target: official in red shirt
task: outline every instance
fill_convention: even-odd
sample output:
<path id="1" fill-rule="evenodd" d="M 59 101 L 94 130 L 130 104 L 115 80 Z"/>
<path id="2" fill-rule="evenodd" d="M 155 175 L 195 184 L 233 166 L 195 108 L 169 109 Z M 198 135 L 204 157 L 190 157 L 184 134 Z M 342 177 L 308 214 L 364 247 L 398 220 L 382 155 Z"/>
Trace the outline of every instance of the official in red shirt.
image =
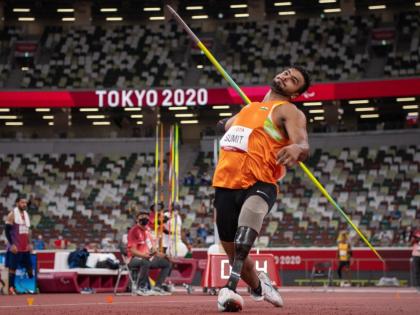
<path id="1" fill-rule="evenodd" d="M 148 210 L 140 210 L 136 215 L 136 224 L 129 230 L 128 235 L 127 253 L 130 260 L 128 267 L 135 272 L 133 272 L 134 279 L 137 279 L 138 288 L 137 293 L 139 295 L 165 295 L 169 294 L 161 287 L 171 270 L 171 264 L 168 258 L 163 254 L 158 252 L 156 246 L 153 236 L 148 226 L 150 214 Z M 152 290 L 147 290 L 149 269 L 161 269 L 155 285 Z"/>

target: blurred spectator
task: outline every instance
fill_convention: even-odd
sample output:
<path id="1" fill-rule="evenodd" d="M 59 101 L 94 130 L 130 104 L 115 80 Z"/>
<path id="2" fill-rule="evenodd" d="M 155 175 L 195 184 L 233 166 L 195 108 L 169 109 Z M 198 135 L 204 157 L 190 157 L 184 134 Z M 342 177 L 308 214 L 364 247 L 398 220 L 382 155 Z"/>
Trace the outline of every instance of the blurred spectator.
<path id="1" fill-rule="evenodd" d="M 150 206 L 149 219 L 149 228 L 152 230 L 156 229 L 155 228 L 155 221 L 156 215 L 155 208 L 155 204 L 153 204 Z M 159 212 L 162 216 L 165 206 L 163 202 L 159 202 L 158 205 L 158 219 L 159 217 Z"/>
<path id="2" fill-rule="evenodd" d="M 107 251 L 111 251 L 116 250 L 116 248 L 113 239 L 115 238 L 105 237 L 104 237 L 101 242 L 101 249 Z"/>
<path id="3" fill-rule="evenodd" d="M 126 248 L 125 247 L 127 246 L 128 240 L 128 233 L 131 227 L 127 227 L 126 231 L 127 232 L 123 234 L 122 237 L 121 241 L 122 245 L 122 247 Z"/>
<path id="4" fill-rule="evenodd" d="M 196 238 L 194 244 L 195 247 L 204 247 L 204 242 L 202 238 Z"/>
<path id="5" fill-rule="evenodd" d="M 194 241 L 191 235 L 190 231 L 187 230 L 185 234 L 185 238 L 187 242 L 187 247 L 189 243 L 190 244 L 192 245 Z"/>
<path id="6" fill-rule="evenodd" d="M 163 228 L 162 242 L 163 252 L 171 256 L 178 256 L 177 250 L 178 246 L 177 246 L 182 240 L 181 232 L 182 224 L 182 220 L 179 214 L 179 207 L 175 207 L 171 216 L 170 212 L 165 212 L 163 220 L 164 225 Z"/>
<path id="7" fill-rule="evenodd" d="M 138 209 L 136 205 L 135 204 L 131 204 L 127 209 L 127 213 L 128 217 L 133 217 L 135 216 Z"/>
<path id="8" fill-rule="evenodd" d="M 202 215 L 203 215 L 203 216 L 207 214 L 207 211 L 208 209 L 204 201 L 201 201 L 200 206 L 197 210 L 197 214 Z"/>
<path id="9" fill-rule="evenodd" d="M 40 204 L 40 200 L 33 196 L 31 196 L 28 202 L 28 206 L 27 207 L 30 212 L 33 213 L 37 212 L 38 209 Z"/>
<path id="10" fill-rule="evenodd" d="M 413 232 L 412 229 L 411 225 L 408 225 L 402 232 L 402 233 L 401 237 L 404 243 L 409 243 L 411 241 Z"/>
<path id="11" fill-rule="evenodd" d="M 375 236 L 378 241 L 378 245 L 383 246 L 390 246 L 392 243 L 392 239 L 391 234 L 387 231 L 381 230 L 375 234 Z"/>
<path id="12" fill-rule="evenodd" d="M 46 249 L 46 247 L 45 243 L 43 239 L 43 237 L 40 233 L 37 238 L 33 241 L 34 245 L 34 249 L 37 250 L 42 250 Z"/>
<path id="13" fill-rule="evenodd" d="M 205 225 L 205 224 L 202 223 L 197 230 L 197 235 L 204 243 L 208 235 L 208 231 Z"/>
<path id="14" fill-rule="evenodd" d="M 400 220 L 402 215 L 401 211 L 398 209 L 394 209 L 391 213 L 391 219 L 396 220 Z"/>
<path id="15" fill-rule="evenodd" d="M 337 257 L 339 261 L 339 263 L 337 271 L 338 276 L 340 280 L 340 286 L 351 286 L 350 282 L 344 281 L 342 279 L 342 273 L 343 269 L 347 270 L 348 277 L 350 278 L 350 267 L 352 252 L 351 245 L 348 236 L 348 232 L 344 231 L 339 234 L 338 240 L 338 244 Z"/>
<path id="16" fill-rule="evenodd" d="M 64 239 L 62 235 L 59 235 L 57 240 L 54 241 L 55 250 L 56 249 L 67 249 L 69 244 L 69 241 Z"/>
<path id="17" fill-rule="evenodd" d="M 211 184 L 212 179 L 210 175 L 206 172 L 205 171 L 201 177 L 200 181 L 200 185 L 205 186 L 207 186 Z"/>
<path id="18" fill-rule="evenodd" d="M 183 181 L 184 186 L 188 186 L 191 187 L 195 185 L 195 176 L 190 172 L 188 172 L 184 179 L 184 183 Z"/>

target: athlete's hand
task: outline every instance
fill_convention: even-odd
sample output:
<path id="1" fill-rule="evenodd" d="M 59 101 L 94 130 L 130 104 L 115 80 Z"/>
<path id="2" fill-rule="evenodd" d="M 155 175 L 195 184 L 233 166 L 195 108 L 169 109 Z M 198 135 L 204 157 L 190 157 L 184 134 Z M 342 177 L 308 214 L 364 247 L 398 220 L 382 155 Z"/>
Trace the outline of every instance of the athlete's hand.
<path id="1" fill-rule="evenodd" d="M 302 152 L 302 148 L 298 145 L 296 144 L 292 144 L 287 146 L 286 146 L 279 150 L 277 154 L 277 163 L 280 164 L 286 165 L 289 167 L 291 167 L 299 161 L 299 158 Z"/>
<path id="2" fill-rule="evenodd" d="M 10 249 L 13 254 L 17 254 L 18 252 L 17 246 L 16 245 L 12 245 Z"/>

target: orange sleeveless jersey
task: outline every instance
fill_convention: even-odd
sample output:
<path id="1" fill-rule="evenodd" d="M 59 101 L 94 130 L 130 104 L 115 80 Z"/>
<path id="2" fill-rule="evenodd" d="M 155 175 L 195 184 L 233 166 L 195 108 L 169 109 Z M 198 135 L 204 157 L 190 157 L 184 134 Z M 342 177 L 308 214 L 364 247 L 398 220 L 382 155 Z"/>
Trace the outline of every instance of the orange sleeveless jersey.
<path id="1" fill-rule="evenodd" d="M 218 162 L 213 179 L 213 186 L 234 189 L 245 189 L 253 185 L 258 181 L 275 184 L 277 180 L 283 177 L 286 171 L 285 166 L 276 164 L 276 154 L 283 147 L 289 144 L 289 141 L 277 126 L 272 121 L 271 114 L 274 108 L 286 103 L 282 101 L 260 103 L 256 102 L 250 104 L 245 107 L 239 112 L 232 125 L 220 141 L 221 148 Z"/>

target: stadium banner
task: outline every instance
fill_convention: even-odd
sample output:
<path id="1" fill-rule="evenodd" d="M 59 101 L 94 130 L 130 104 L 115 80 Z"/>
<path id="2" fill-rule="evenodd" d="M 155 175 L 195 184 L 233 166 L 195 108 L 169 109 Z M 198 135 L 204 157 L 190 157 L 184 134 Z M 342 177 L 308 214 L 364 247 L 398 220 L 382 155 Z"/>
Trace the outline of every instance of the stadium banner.
<path id="1" fill-rule="evenodd" d="M 185 89 L 146 89 L 124 90 L 103 90 L 79 91 L 75 90 L 67 91 L 26 90 L 12 91 L 0 91 L 0 107 L 4 108 L 27 107 L 93 107 L 106 108 L 151 107 L 160 106 L 164 107 L 177 106 L 195 106 L 244 104 L 233 88 L 187 88 Z M 301 96 L 294 101 L 298 102 L 325 101 L 343 99 L 378 98 L 389 97 L 420 96 L 420 78 L 410 78 L 406 79 L 371 81 L 325 83 L 315 84 Z M 269 86 L 246 86 L 242 89 L 252 101 L 261 101 L 269 89 Z"/>
<path id="2" fill-rule="evenodd" d="M 315 247 L 305 248 L 293 247 L 289 248 L 285 248 L 266 248 L 257 250 L 253 249 L 251 253 L 266 254 L 270 254 L 274 256 L 274 261 L 277 268 L 284 271 L 291 270 L 311 270 L 314 263 L 322 261 L 331 261 L 336 269 L 338 264 L 337 257 L 337 248 L 320 248 Z M 383 264 L 368 248 L 353 248 L 353 252 L 351 270 L 368 271 L 410 271 L 410 265 L 411 250 L 406 248 L 380 248 L 379 246 L 378 251 L 387 263 Z M 207 251 L 198 249 L 193 251 L 193 258 L 200 259 L 207 259 Z"/>
<path id="3" fill-rule="evenodd" d="M 223 287 L 226 283 L 229 278 L 231 270 L 231 266 L 229 264 L 229 260 L 227 256 L 222 254 L 210 254 L 207 262 L 204 274 L 202 278 L 202 286 L 209 288 L 216 288 Z M 255 267 L 257 271 L 262 271 L 268 274 L 270 278 L 275 286 L 281 286 L 281 282 L 275 265 L 273 255 L 269 254 L 250 254 L 251 258 L 255 261 Z M 247 287 L 246 283 L 242 280 L 240 280 L 237 287 Z"/>

